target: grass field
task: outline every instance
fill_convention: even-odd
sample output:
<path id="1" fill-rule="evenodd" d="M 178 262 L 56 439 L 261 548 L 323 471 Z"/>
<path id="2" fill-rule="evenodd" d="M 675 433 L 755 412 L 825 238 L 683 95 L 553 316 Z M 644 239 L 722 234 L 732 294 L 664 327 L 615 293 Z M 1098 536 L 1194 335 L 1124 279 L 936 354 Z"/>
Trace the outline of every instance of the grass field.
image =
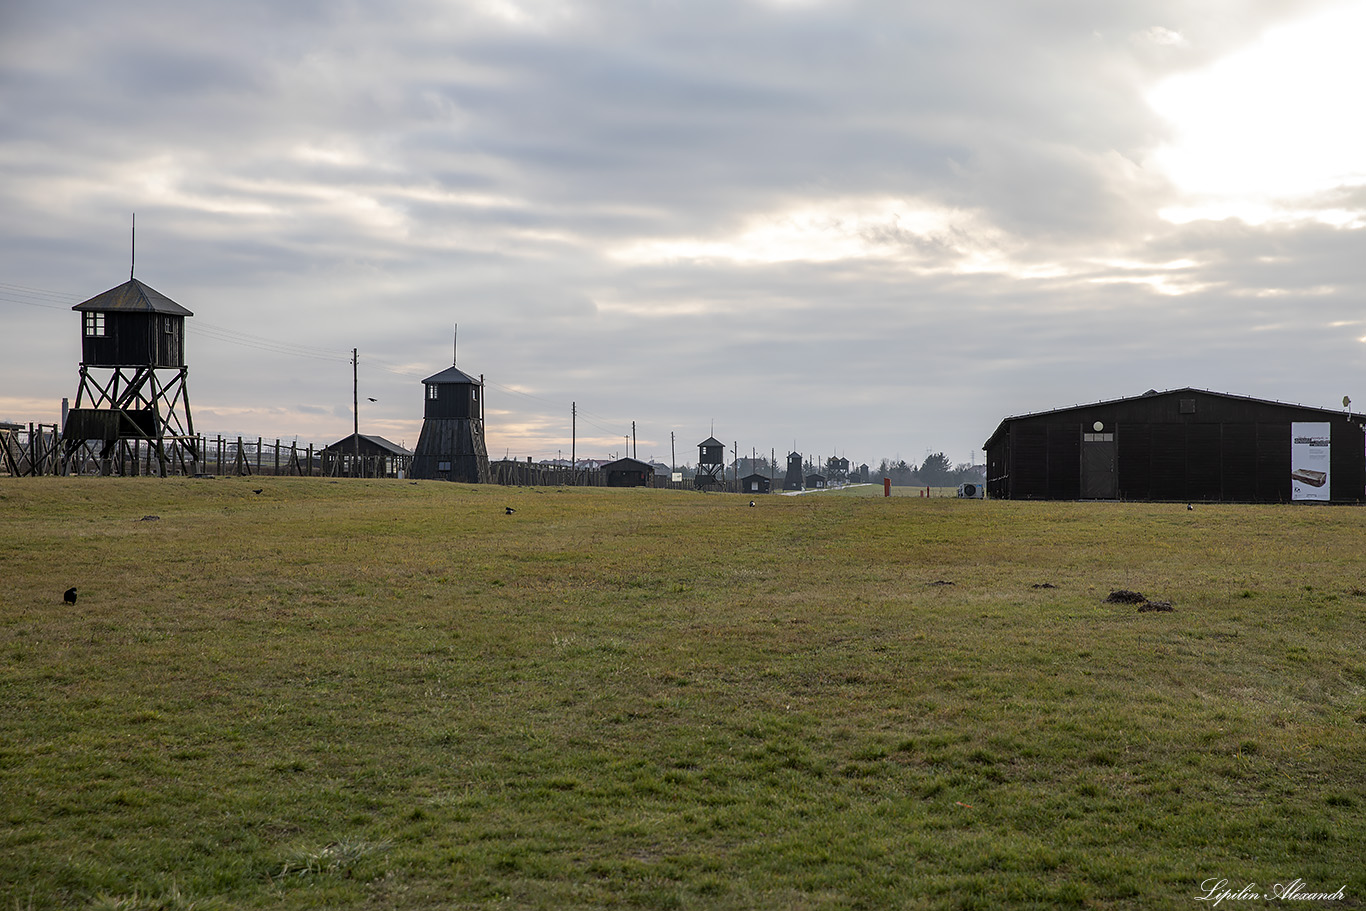
<path id="1" fill-rule="evenodd" d="M 1219 907 L 1362 907 L 1366 894 L 1366 511 L 1348 508 L 1036 503 L 844 496 L 759 497 L 656 491 L 563 490 L 305 479 L 28 479 L 0 481 L 0 909 L 437 908 L 1205 908 L 1203 882 L 1269 893 L 1276 882 L 1344 896 L 1327 902 L 1223 902 Z M 1169 613 L 1104 602 L 1119 587 L 1174 603 Z"/>

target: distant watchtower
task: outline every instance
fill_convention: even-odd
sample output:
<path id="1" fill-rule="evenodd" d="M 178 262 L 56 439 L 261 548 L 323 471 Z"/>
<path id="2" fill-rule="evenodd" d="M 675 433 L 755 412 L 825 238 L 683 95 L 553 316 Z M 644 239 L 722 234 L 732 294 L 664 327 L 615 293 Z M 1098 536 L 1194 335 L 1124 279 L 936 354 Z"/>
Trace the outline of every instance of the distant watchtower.
<path id="1" fill-rule="evenodd" d="M 802 490 L 804 485 L 803 472 L 803 456 L 799 453 L 793 452 L 788 455 L 786 473 L 783 486 L 783 490 Z"/>
<path id="2" fill-rule="evenodd" d="M 63 467 L 69 470 L 72 455 L 83 446 L 98 442 L 101 474 L 112 474 L 116 455 L 121 467 L 125 456 L 131 456 L 132 473 L 136 474 L 141 447 L 156 457 L 159 475 L 166 477 L 168 462 L 178 462 L 182 473 L 193 473 L 198 459 L 186 382 L 188 369 L 184 352 L 185 320 L 192 312 L 132 277 L 129 281 L 71 308 L 82 313 L 82 356 L 78 394 L 64 426 Z"/>
<path id="3" fill-rule="evenodd" d="M 425 393 L 424 421 L 411 464 L 412 478 L 456 481 L 470 483 L 486 483 L 491 480 L 484 436 L 483 379 L 476 380 L 454 366 L 423 380 Z"/>
<path id="4" fill-rule="evenodd" d="M 697 470 L 695 474 L 695 486 L 700 489 L 716 486 L 723 482 L 724 464 L 724 444 L 712 437 L 699 443 L 699 454 Z"/>

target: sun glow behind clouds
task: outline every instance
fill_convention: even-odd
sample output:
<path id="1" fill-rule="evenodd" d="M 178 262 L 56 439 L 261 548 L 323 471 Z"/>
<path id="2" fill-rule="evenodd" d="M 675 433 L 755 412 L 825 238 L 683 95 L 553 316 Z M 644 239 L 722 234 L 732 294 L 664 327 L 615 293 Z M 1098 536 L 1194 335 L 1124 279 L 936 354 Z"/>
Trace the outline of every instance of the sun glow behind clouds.
<path id="1" fill-rule="evenodd" d="M 821 263 L 860 260 L 892 261 L 919 272 L 1050 272 L 1048 267 L 1035 264 L 1025 271 L 1008 256 L 1014 241 L 974 212 L 929 205 L 906 199 L 841 199 L 807 203 L 783 211 L 752 216 L 738 231 L 722 236 L 646 240 L 619 248 L 611 253 L 615 259 L 640 264 L 697 260 L 729 262 L 744 265 L 762 265 L 789 262 Z"/>
<path id="2" fill-rule="evenodd" d="M 1175 127 L 1176 139 L 1155 154 L 1153 161 L 1187 197 L 1186 203 L 1162 212 L 1163 217 L 1178 223 L 1200 218 L 1238 217 L 1250 222 L 1313 219 L 1341 226 L 1361 226 L 1360 216 L 1340 209 L 1315 206 L 1310 197 L 1339 187 L 1366 184 L 1366 130 L 1359 115 L 1366 90 L 1366 59 L 1357 46 L 1366 29 L 1366 0 L 1354 0 L 1311 18 L 1267 32 L 1258 43 L 1201 71 L 1169 79 L 1150 93 L 1148 102 Z"/>

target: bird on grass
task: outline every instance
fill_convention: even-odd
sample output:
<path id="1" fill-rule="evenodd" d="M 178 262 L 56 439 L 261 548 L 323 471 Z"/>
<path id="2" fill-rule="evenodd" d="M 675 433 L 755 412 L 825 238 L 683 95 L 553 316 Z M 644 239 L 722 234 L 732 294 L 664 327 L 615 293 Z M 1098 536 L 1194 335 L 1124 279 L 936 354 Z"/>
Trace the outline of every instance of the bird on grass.
<path id="1" fill-rule="evenodd" d="M 254 488 L 253 493 L 258 495 L 262 493 L 264 489 L 255 489 Z"/>
<path id="2" fill-rule="evenodd" d="M 750 508 L 751 507 L 755 507 L 756 506 L 756 502 L 752 499 L 749 503 Z"/>
<path id="3" fill-rule="evenodd" d="M 1192 504 L 1188 504 L 1186 508 L 1187 508 L 1188 511 L 1193 511 L 1193 507 L 1194 508 Z"/>
<path id="4" fill-rule="evenodd" d="M 74 605 L 77 600 L 77 587 L 72 587 L 65 591 L 64 596 L 64 603 Z"/>
<path id="5" fill-rule="evenodd" d="M 505 507 L 505 514 L 510 515 L 514 514 L 516 510 L 511 507 Z"/>

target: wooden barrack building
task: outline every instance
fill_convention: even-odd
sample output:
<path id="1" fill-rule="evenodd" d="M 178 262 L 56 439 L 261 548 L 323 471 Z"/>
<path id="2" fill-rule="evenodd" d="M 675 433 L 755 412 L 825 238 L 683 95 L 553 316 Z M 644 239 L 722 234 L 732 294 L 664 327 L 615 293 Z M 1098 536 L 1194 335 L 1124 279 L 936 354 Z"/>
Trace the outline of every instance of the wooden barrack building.
<path id="1" fill-rule="evenodd" d="M 1173 501 L 1286 502 L 1302 499 L 1354 504 L 1366 500 L 1366 452 L 1363 445 L 1364 416 L 1344 410 L 1323 409 L 1188 388 L 1169 391 L 1005 418 L 984 445 L 987 458 L 987 496 L 1005 499 L 1103 499 Z"/>

